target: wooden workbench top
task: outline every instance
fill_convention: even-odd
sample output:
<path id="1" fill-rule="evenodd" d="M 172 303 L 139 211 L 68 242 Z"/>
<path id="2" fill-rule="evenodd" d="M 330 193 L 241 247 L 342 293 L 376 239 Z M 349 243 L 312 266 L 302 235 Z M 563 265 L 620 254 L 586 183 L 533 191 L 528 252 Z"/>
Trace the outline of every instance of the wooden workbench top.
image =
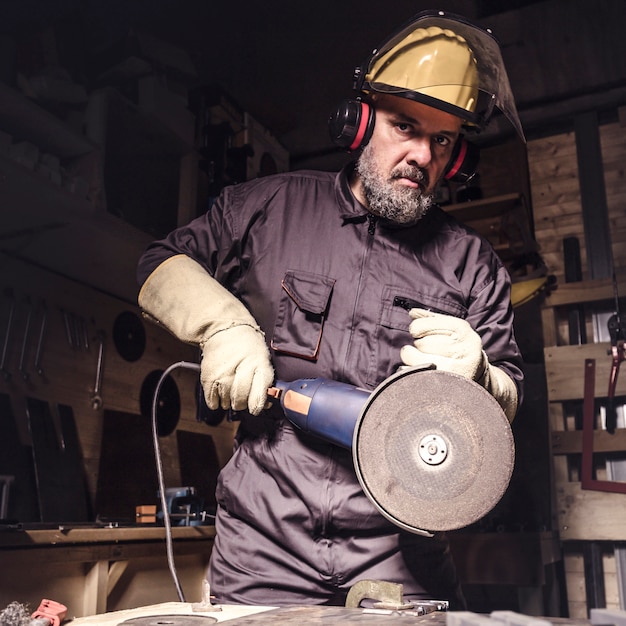
<path id="1" fill-rule="evenodd" d="M 10 549 L 26 547 L 39 547 L 61 545 L 152 541 L 165 540 L 165 528 L 160 526 L 110 526 L 102 527 L 73 525 L 67 524 L 53 528 L 37 529 L 9 529 L 0 531 L 0 549 Z M 177 541 L 190 540 L 212 539 L 215 535 L 215 526 L 177 526 L 172 528 L 173 539 Z"/>

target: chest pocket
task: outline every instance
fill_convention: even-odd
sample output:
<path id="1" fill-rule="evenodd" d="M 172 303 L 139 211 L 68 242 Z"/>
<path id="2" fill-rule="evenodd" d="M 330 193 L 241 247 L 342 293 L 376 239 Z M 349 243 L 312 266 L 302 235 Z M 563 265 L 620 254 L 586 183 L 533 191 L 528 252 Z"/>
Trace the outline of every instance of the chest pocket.
<path id="1" fill-rule="evenodd" d="M 412 308 L 421 308 L 444 314 L 455 316 L 463 319 L 467 317 L 467 308 L 461 303 L 451 299 L 427 294 L 418 291 L 410 292 L 405 289 L 389 285 L 384 288 L 382 297 L 380 319 L 376 332 L 374 349 L 367 379 L 368 384 L 375 385 L 379 383 L 381 379 L 393 374 L 401 364 L 400 355 L 400 347 L 413 342 L 408 330 L 411 319 L 408 313 Z"/>
<path id="2" fill-rule="evenodd" d="M 323 331 L 324 322 L 334 286 L 335 280 L 324 276 L 298 271 L 288 271 L 281 282 L 282 294 L 270 347 L 279 352 L 310 360 L 317 359 Z"/>

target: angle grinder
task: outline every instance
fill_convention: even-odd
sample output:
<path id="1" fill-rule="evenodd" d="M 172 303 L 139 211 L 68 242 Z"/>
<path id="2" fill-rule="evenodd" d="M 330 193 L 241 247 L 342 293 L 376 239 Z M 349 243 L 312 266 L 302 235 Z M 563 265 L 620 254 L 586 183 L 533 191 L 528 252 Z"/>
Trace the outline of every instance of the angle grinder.
<path id="1" fill-rule="evenodd" d="M 364 492 L 382 515 L 401 528 L 422 535 L 465 527 L 479 520 L 495 507 L 507 489 L 512 475 L 515 454 L 513 437 L 509 421 L 497 401 L 480 385 L 463 377 L 427 366 L 403 369 L 383 381 L 373 392 L 348 384 L 323 378 L 301 379 L 290 382 L 277 381 L 268 394 L 280 403 L 287 418 L 300 429 L 351 450 L 356 474 Z"/>

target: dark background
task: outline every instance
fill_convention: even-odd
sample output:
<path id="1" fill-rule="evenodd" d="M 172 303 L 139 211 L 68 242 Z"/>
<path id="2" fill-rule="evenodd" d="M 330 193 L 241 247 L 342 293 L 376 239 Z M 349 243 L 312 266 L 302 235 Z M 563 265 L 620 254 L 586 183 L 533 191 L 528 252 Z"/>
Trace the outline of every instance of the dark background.
<path id="1" fill-rule="evenodd" d="M 459 13 L 491 27 L 501 43 L 511 82 L 527 133 L 539 132 L 556 114 L 556 106 L 587 106 L 580 98 L 608 99 L 611 106 L 621 97 L 626 78 L 626 57 L 621 30 L 626 17 L 626 3 L 622 0 L 473 0 L 443 0 L 437 3 L 411 0 L 376 1 L 330 0 L 303 1 L 287 0 L 244 1 L 188 0 L 4 0 L 1 4 L 0 35 L 2 44 L 19 32 L 37 31 L 42 24 L 53 23 L 67 34 L 58 43 L 63 62 L 72 71 L 74 80 L 88 84 L 94 79 L 95 60 L 123 40 L 133 28 L 148 32 L 186 50 L 197 71 L 196 84 L 218 83 L 245 110 L 279 138 L 290 154 L 293 168 L 308 164 L 319 155 L 326 156 L 330 147 L 325 122 L 336 101 L 350 94 L 353 69 L 393 30 L 421 9 L 436 8 Z M 320 165 L 332 167 L 332 161 Z"/>

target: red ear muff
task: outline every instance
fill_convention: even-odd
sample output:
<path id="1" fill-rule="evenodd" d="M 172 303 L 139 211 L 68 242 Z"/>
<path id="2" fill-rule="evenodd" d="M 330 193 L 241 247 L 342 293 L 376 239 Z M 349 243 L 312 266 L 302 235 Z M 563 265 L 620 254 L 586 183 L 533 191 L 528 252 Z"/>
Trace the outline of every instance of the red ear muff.
<path id="1" fill-rule="evenodd" d="M 369 141 L 373 132 L 375 117 L 374 108 L 367 102 L 360 100 L 345 100 L 338 104 L 336 111 L 329 117 L 329 132 L 331 139 L 336 145 L 349 151 L 355 151 L 365 146 Z"/>
<path id="2" fill-rule="evenodd" d="M 474 176 L 476 172 L 479 160 L 479 150 L 476 145 L 466 141 L 462 136 L 457 141 L 454 148 L 453 153 L 444 173 L 444 179 L 454 182 L 466 182 Z"/>

